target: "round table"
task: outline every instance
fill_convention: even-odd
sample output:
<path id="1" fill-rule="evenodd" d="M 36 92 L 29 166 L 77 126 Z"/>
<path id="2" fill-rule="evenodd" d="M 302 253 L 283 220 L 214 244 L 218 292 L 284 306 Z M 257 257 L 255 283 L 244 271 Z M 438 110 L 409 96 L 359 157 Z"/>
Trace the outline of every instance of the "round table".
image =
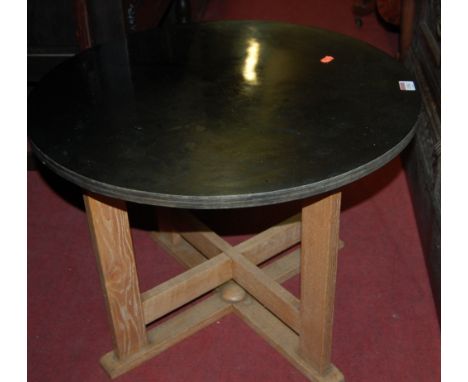
<path id="1" fill-rule="evenodd" d="M 396 156 L 411 140 L 420 108 L 420 95 L 412 77 L 400 63 L 370 45 L 330 31 L 274 22 L 244 21 L 224 21 L 165 27 L 137 34 L 84 51 L 50 72 L 30 95 L 28 105 L 28 135 L 36 156 L 48 167 L 85 190 L 85 203 L 110 317 L 115 348 L 100 361 L 114 378 L 224 315 L 234 310 L 312 381 L 342 381 L 344 376 L 330 362 L 332 324 L 340 203 L 340 187 L 374 171 Z M 159 206 L 159 231 L 153 234 L 160 244 L 191 270 L 142 294 L 139 290 L 125 201 Z M 300 214 L 233 248 L 183 209 L 223 209 L 275 204 L 298 199 L 305 200 Z M 213 296 L 147 333 L 146 324 L 217 287 Z M 301 299 L 295 298 L 278 283 L 301 267 Z M 301 241 L 301 252 L 261 269 L 256 265 Z"/>

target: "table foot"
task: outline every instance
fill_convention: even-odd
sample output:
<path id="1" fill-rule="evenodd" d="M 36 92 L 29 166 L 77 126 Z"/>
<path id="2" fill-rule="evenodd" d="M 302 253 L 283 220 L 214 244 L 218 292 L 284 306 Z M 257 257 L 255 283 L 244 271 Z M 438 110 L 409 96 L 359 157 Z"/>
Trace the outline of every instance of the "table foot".
<path id="1" fill-rule="evenodd" d="M 176 316 L 160 324 L 155 328 L 147 332 L 148 339 L 148 343 L 137 352 L 128 357 L 119 359 L 113 350 L 106 354 L 101 358 L 101 364 L 111 378 L 115 378 L 127 372 L 179 342 L 195 333 L 199 330 L 217 321 L 227 314 L 232 313 L 232 306 L 221 299 L 217 293 L 192 307 L 187 309 Z"/>
<path id="2" fill-rule="evenodd" d="M 245 300 L 237 304 L 233 305 L 234 312 L 240 317 L 254 330 L 289 361 L 294 366 L 306 376 L 310 381 L 319 382 L 344 382 L 344 375 L 332 363 L 326 372 L 321 374 L 312 366 L 298 353 L 299 345 L 299 336 L 264 307 L 256 300 L 249 295 Z"/>

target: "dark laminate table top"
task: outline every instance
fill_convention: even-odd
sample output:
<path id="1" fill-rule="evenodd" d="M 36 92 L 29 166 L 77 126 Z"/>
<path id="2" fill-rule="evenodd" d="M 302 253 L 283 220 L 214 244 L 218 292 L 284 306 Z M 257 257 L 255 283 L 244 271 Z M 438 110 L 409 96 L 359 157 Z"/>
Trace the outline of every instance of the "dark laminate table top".
<path id="1" fill-rule="evenodd" d="M 28 133 L 35 152 L 44 163 L 62 176 L 88 190 L 126 200 L 155 205 L 195 208 L 223 208 L 261 205 L 308 197 L 340 187 L 379 168 L 399 153 L 411 139 L 420 107 L 419 91 L 400 91 L 399 81 L 413 79 L 402 65 L 384 53 L 362 42 L 324 30 L 271 22 L 232 21 L 196 24 L 151 31 L 133 35 L 126 41 L 117 41 L 88 50 L 63 64 L 48 75 L 30 95 L 28 103 Z M 330 63 L 321 63 L 323 56 L 335 57 Z"/>

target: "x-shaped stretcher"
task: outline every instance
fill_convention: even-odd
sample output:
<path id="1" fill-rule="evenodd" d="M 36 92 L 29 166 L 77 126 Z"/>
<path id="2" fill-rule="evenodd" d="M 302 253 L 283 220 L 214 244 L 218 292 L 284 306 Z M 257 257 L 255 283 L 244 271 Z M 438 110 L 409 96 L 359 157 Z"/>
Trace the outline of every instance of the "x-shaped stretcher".
<path id="1" fill-rule="evenodd" d="M 113 333 L 114 349 L 102 357 L 101 364 L 112 378 L 119 376 L 229 313 L 234 312 L 313 382 L 344 382 L 343 374 L 331 363 L 331 344 L 337 257 L 337 252 L 342 243 L 339 239 L 340 192 L 307 201 L 300 213 L 235 246 L 231 245 L 188 212 L 176 209 L 158 208 L 159 230 L 151 234 L 162 248 L 189 269 L 181 274 L 147 291 L 140 293 L 126 206 L 124 202 L 92 194 L 85 195 L 85 203 Z M 279 284 L 301 271 L 301 290 L 300 300 Z M 206 296 L 149 331 L 147 325 L 200 297 Z M 270 262 L 262 268 L 257 266 L 299 243 L 301 248 Z M 215 292 L 205 296 L 210 290 Z"/>

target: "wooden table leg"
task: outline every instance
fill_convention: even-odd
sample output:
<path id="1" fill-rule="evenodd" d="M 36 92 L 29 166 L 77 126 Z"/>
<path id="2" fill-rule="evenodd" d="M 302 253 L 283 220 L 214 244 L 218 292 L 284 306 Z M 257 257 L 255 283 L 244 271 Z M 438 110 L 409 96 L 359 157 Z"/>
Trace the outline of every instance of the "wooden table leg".
<path id="1" fill-rule="evenodd" d="M 104 293 L 112 331 L 114 344 L 114 354 L 119 360 L 136 353 L 147 344 L 147 338 L 143 310 L 141 300 L 129 223 L 125 202 L 95 195 L 85 195 L 84 198 L 92 240 L 97 258 L 97 263 L 100 274 L 101 282 Z"/>
<path id="2" fill-rule="evenodd" d="M 235 312 L 313 382 L 344 382 L 343 374 L 331 363 L 331 340 L 337 253 L 339 246 L 340 193 L 317 200 L 302 209 L 302 223 L 296 222 L 296 218 L 284 222 L 235 247 L 192 217 L 182 216 L 189 230 L 175 231 L 177 218 L 166 216 L 162 208 L 160 215 L 160 229 L 165 230 L 156 237 L 171 250 L 182 250 L 176 257 L 190 270 L 140 295 L 128 219 L 125 203 L 101 196 L 88 195 L 84 198 L 114 339 L 114 350 L 103 357 L 100 362 L 112 378 L 117 377 L 230 312 Z M 299 251 L 294 252 L 261 269 L 255 265 L 288 248 L 302 238 L 301 258 L 301 302 L 275 281 L 294 274 L 299 269 Z M 147 332 L 145 325 L 205 293 L 222 285 L 221 291 Z M 275 245 L 270 242 L 273 237 Z"/>
<path id="3" fill-rule="evenodd" d="M 300 344 L 299 351 L 302 357 L 314 367 L 321 375 L 325 375 L 330 370 L 331 364 L 332 329 L 334 306 L 335 287 L 337 264 L 337 256 L 339 245 L 339 222 L 341 193 L 336 193 L 306 206 L 302 210 L 302 236 L 301 259 L 301 294 L 300 317 Z"/>
<path id="4" fill-rule="evenodd" d="M 163 232 L 167 235 L 170 240 L 171 244 L 176 245 L 180 243 L 181 237 L 179 233 L 176 230 L 172 221 L 172 216 L 169 209 L 164 207 L 157 207 L 157 216 L 158 226 L 159 232 Z"/>

